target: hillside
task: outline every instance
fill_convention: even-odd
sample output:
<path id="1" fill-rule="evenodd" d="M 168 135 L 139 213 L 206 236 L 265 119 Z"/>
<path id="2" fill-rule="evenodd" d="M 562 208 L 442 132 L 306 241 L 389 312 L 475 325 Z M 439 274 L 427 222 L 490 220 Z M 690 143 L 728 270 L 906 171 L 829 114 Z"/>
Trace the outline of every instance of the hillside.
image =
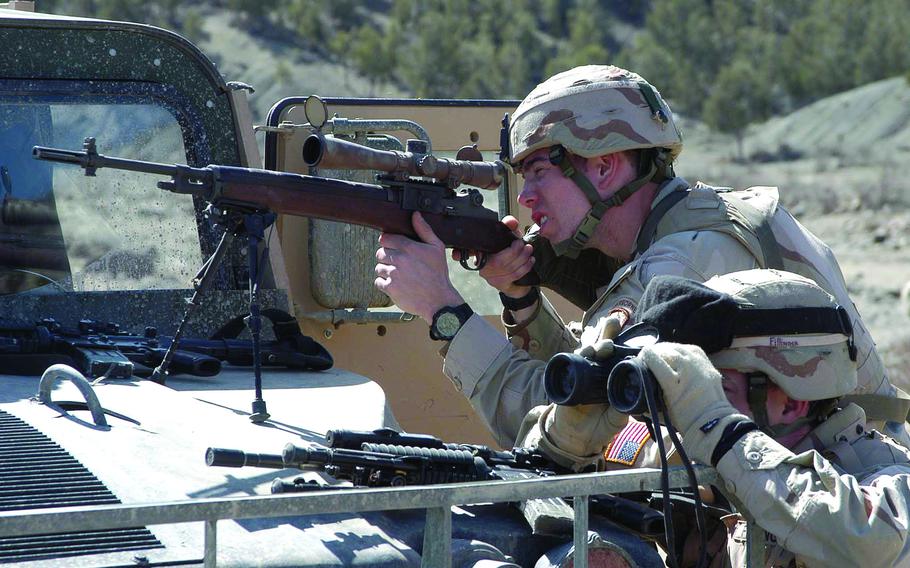
<path id="1" fill-rule="evenodd" d="M 386 84 L 373 89 L 369 82 L 355 72 L 335 61 L 327 55 L 296 48 L 284 38 L 262 33 L 252 34 L 238 26 L 236 15 L 224 9 L 205 8 L 202 27 L 206 37 L 197 43 L 201 50 L 214 61 L 220 72 L 227 80 L 241 81 L 255 88 L 251 101 L 255 120 L 261 123 L 274 103 L 286 97 L 316 94 L 323 96 L 377 96 L 392 97 L 407 96 L 397 86 Z"/>
<path id="2" fill-rule="evenodd" d="M 882 146 L 900 152 L 910 152 L 910 86 L 902 76 L 876 82 L 820 100 L 787 116 L 774 119 L 753 128 L 749 134 L 749 142 L 753 149 L 774 150 L 782 144 L 801 149 L 806 154 L 818 157 L 855 155 L 866 160 L 877 161 L 888 157 Z"/>
<path id="3" fill-rule="evenodd" d="M 899 165 L 910 158 L 910 86 L 904 78 L 896 77 L 867 85 L 823 99 L 785 116 L 777 117 L 749 128 L 744 139 L 745 161 L 736 160 L 736 145 L 732 137 L 718 134 L 696 122 L 682 120 L 686 148 L 680 160 L 680 169 L 690 176 L 727 185 L 740 186 L 764 183 L 787 187 L 782 196 L 784 203 L 801 213 L 819 214 L 867 208 L 900 207 L 910 203 L 910 184 L 899 172 Z"/>

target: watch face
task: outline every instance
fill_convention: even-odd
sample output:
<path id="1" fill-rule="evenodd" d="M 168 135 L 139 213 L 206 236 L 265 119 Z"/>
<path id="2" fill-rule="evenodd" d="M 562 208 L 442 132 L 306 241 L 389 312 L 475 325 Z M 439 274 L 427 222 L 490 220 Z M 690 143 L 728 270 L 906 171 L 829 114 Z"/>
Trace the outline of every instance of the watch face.
<path id="1" fill-rule="evenodd" d="M 459 318 L 455 313 L 449 312 L 444 312 L 437 318 L 435 326 L 439 335 L 446 338 L 451 338 L 455 336 L 462 324 Z"/>

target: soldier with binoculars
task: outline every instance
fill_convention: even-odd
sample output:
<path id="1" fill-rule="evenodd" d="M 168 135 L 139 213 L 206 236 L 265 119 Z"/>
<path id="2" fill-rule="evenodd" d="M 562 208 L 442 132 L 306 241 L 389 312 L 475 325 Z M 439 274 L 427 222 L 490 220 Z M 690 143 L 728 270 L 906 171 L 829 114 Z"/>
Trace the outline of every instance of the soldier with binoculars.
<path id="1" fill-rule="evenodd" d="M 875 430 L 867 429 L 863 409 L 840 398 L 856 389 L 857 353 L 849 318 L 834 298 L 809 279 L 776 270 L 750 270 L 712 278 L 704 284 L 666 275 L 652 280 L 641 299 L 639 319 L 655 331 L 654 340 L 634 355 L 636 373 L 628 373 L 628 359 L 617 361 L 613 342 L 608 340 L 578 353 L 608 377 L 600 387 L 610 401 L 590 404 L 540 406 L 526 416 L 521 445 L 535 446 L 564 466 L 581 469 L 595 462 L 599 469 L 659 466 L 655 433 L 666 438 L 668 426 L 678 428 L 687 458 L 716 468 L 724 482 L 722 489 L 737 511 L 750 515 L 768 534 L 765 566 L 898 566 L 910 560 L 907 532 L 910 521 L 910 451 Z M 731 566 L 745 565 L 744 520 L 732 513 L 712 540 L 715 566 L 726 554 Z M 642 381 L 652 382 L 671 421 L 656 431 L 619 411 L 641 413 L 631 405 Z M 562 375 L 562 387 L 585 378 L 584 363 L 574 360 L 549 371 Z M 587 403 L 599 395 L 590 391 Z"/>

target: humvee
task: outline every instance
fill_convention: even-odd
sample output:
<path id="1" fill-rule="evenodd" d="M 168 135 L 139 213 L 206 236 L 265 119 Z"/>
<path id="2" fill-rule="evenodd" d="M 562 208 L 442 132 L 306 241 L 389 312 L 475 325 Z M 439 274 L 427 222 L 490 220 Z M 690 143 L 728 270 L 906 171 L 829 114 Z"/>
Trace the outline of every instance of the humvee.
<path id="1" fill-rule="evenodd" d="M 372 430 L 383 427 L 430 434 L 450 441 L 493 444 L 493 440 L 462 395 L 441 373 L 441 362 L 425 324 L 402 313 L 372 286 L 376 233 L 362 227 L 280 215 L 261 246 L 260 304 L 294 315 L 302 332 L 330 351 L 335 367 L 319 372 L 269 367 L 263 374 L 260 399 L 249 367 L 227 365 L 214 377 L 171 375 L 163 385 L 134 376 L 116 380 L 104 376 L 90 383 L 56 366 L 41 376 L 15 373 L 26 360 L 3 340 L 0 405 L 0 562 L 34 566 L 429 566 L 531 565 L 549 552 L 555 564 L 588 561 L 567 551 L 588 549 L 588 508 L 576 505 L 574 531 L 564 536 L 534 536 L 510 501 L 641 489 L 658 479 L 653 471 L 634 476 L 586 475 L 521 482 L 491 482 L 437 487 L 316 492 L 305 495 L 268 496 L 273 478 L 298 476 L 299 470 L 225 469 L 205 467 L 207 447 L 237 448 L 247 452 L 277 452 L 288 442 L 323 442 L 328 429 Z M 92 135 L 103 153 L 142 160 L 203 166 L 211 163 L 307 173 L 300 151 L 310 131 L 302 95 L 275 102 L 264 125 L 253 126 L 245 84 L 226 82 L 206 56 L 179 35 L 146 25 L 34 13 L 32 2 L 12 1 L 0 10 L 0 32 L 7 55 L 0 59 L 0 186 L 0 300 L 3 321 L 27 325 L 46 319 L 77 327 L 80 321 L 111 322 L 136 333 L 174 335 L 200 267 L 215 250 L 219 236 L 202 200 L 157 190 L 154 175 L 105 170 L 86 177 L 79 169 L 32 160 L 33 145 L 79 148 Z M 500 119 L 517 101 L 394 100 L 324 98 L 335 129 L 365 143 L 402 146 L 407 138 L 424 138 L 440 156 L 474 143 L 490 160 L 498 149 Z M 248 251 L 239 242 L 228 251 L 186 332 L 203 338 L 249 310 Z M 614 555 L 620 547 L 627 566 L 661 565 L 653 549 L 603 521 L 593 547 Z M 457 285 L 479 313 L 498 320 L 499 300 L 476 276 L 452 266 Z M 498 190 L 485 192 L 487 207 L 531 221 L 512 208 L 518 189 L 515 178 Z M 268 420 L 251 422 L 257 400 L 266 406 Z M 32 368 L 52 365 L 53 359 L 32 356 L 27 362 Z M 565 314 L 578 312 L 566 302 L 557 300 Z"/>

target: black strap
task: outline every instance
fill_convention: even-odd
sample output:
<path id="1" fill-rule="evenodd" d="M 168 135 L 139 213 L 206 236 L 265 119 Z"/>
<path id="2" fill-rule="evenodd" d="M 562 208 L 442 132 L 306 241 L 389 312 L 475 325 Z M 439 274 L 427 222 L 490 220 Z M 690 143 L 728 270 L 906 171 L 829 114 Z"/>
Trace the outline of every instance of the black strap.
<path id="1" fill-rule="evenodd" d="M 767 392 L 770 379 L 767 374 L 759 372 L 755 372 L 746 374 L 748 388 L 747 399 L 752 415 L 754 421 L 760 429 L 768 430 L 771 426 L 768 418 L 767 409 Z"/>
<path id="2" fill-rule="evenodd" d="M 295 318 L 288 313 L 278 309 L 272 308 L 268 308 L 261 311 L 261 315 L 269 319 L 272 324 L 274 334 L 276 338 L 280 340 L 296 336 L 301 334 L 298 322 Z M 223 325 L 220 329 L 210 336 L 210 339 L 236 339 L 246 326 L 245 320 L 248 314 L 244 314 L 233 318 Z"/>
<path id="3" fill-rule="evenodd" d="M 501 292 L 499 294 L 500 299 L 504 307 L 514 312 L 531 306 L 537 302 L 540 295 L 538 287 L 534 286 L 530 288 L 528 293 L 523 296 L 518 298 L 514 298 L 506 295 Z"/>
<path id="4" fill-rule="evenodd" d="M 732 332 L 734 337 L 743 337 L 769 335 L 784 335 L 837 333 L 852 336 L 852 326 L 848 317 L 844 317 L 845 310 L 840 307 L 833 309 L 829 307 L 797 307 L 781 309 L 740 309 L 739 315 L 733 323 Z"/>
<path id="5" fill-rule="evenodd" d="M 656 233 L 659 224 L 663 217 L 671 208 L 688 195 L 689 188 L 681 188 L 672 192 L 659 201 L 652 209 L 648 216 L 639 233 L 636 245 L 636 255 L 644 252 L 650 245 Z"/>
<path id="6" fill-rule="evenodd" d="M 759 429 L 757 424 L 748 420 L 739 420 L 731 423 L 726 426 L 717 445 L 715 446 L 710 459 L 712 467 L 716 467 L 721 458 L 744 436 L 748 433 Z"/>

